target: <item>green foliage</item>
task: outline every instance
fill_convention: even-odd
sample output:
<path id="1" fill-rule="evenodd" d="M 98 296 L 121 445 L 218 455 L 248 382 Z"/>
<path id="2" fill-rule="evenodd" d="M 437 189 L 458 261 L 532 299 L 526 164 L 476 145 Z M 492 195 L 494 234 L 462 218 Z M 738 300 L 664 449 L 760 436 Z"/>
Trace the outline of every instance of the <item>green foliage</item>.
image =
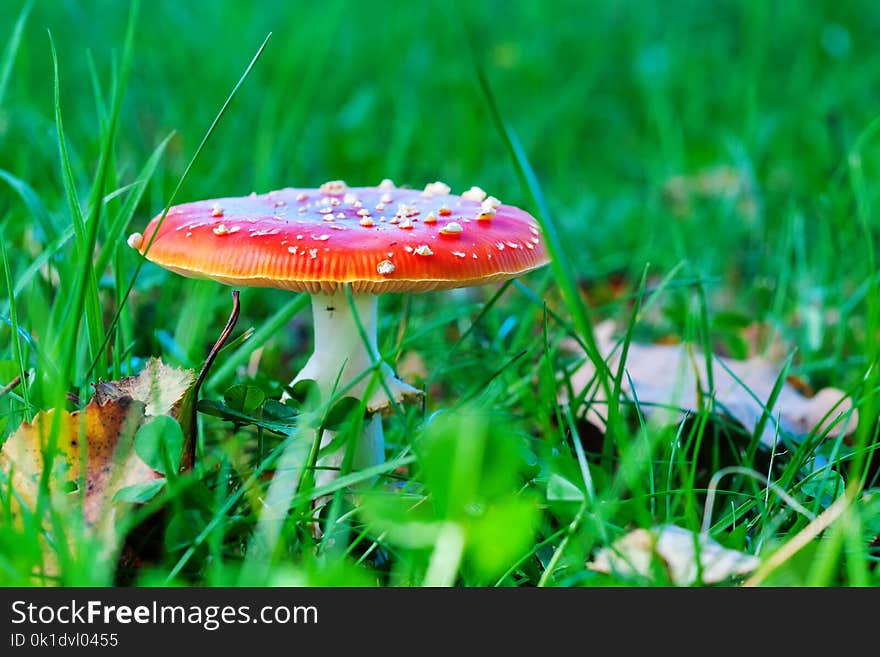
<path id="1" fill-rule="evenodd" d="M 358 186 L 388 178 L 413 187 L 441 178 L 459 192 L 474 184 L 537 215 L 551 238 L 553 265 L 504 287 L 380 299 L 380 349 L 389 363 L 415 367 L 428 393 L 423 408 L 404 408 L 384 420 L 388 463 L 363 473 L 344 471 L 335 484 L 292 491 L 260 584 L 614 585 L 619 580 L 585 570 L 585 562 L 628 529 L 670 522 L 698 530 L 712 473 L 731 465 L 763 473 L 812 513 L 823 513 L 848 484 L 857 500 L 847 516 L 766 580 L 783 585 L 877 584 L 877 340 L 880 323 L 876 270 L 880 161 L 877 136 L 878 14 L 871 0 L 787 4 L 746 1 L 639 3 L 526 0 L 500 9 L 498 3 L 235 2 L 62 3 L 0 2 L 0 244 L 4 252 L 0 307 L 0 443 L 37 409 L 75 408 L 91 396 L 92 384 L 137 373 L 150 356 L 197 368 L 228 315 L 228 296 L 217 283 L 188 280 L 144 262 L 124 241 L 172 203 L 344 179 Z M 132 545 L 155 557 L 131 573 L 104 559 L 87 530 L 43 503 L 20 527 L 8 520 L 13 490 L 0 478 L 0 583 L 248 584 L 243 554 L 263 517 L 265 497 L 291 443 L 312 443 L 322 429 L 340 430 L 333 446 L 344 451 L 364 420 L 360 403 L 347 396 L 329 403 L 305 380 L 279 400 L 309 352 L 308 295 L 268 289 L 242 289 L 240 323 L 200 391 L 196 467 L 174 479 L 120 490 L 117 498 L 138 504 L 124 519 Z M 654 426 L 636 404 L 591 404 L 592 391 L 574 391 L 569 405 L 557 404 L 557 387 L 579 363 L 570 341 L 591 347 L 591 322 L 615 319 L 623 342 L 673 338 L 734 357 L 762 354 L 788 363 L 787 373 L 815 389 L 829 384 L 852 392 L 861 420 L 855 439 L 784 435 L 773 454 L 708 408 L 676 426 Z M 725 477 L 708 522 L 713 538 L 734 549 L 767 556 L 802 530 L 810 520 L 749 476 Z M 137 452 L 161 472 L 176 473 L 182 437 L 174 420 L 157 417 L 136 435 Z M 585 421 L 588 408 L 609 420 L 607 440 Z M 627 379 L 622 368 L 598 383 L 614 393 Z M 64 535 L 48 558 L 46 532 Z M 332 498 L 318 519 L 314 505 Z"/>
<path id="2" fill-rule="evenodd" d="M 183 446 L 183 432 L 177 421 L 169 416 L 161 415 L 151 419 L 139 428 L 134 438 L 134 447 L 137 454 L 145 463 L 158 472 L 170 476 L 177 471 L 181 458 Z"/>
<path id="3" fill-rule="evenodd" d="M 291 396 L 283 402 L 266 396 L 265 392 L 257 386 L 237 384 L 229 388 L 223 393 L 224 401 L 200 400 L 198 408 L 201 412 L 228 420 L 239 426 L 249 424 L 286 436 L 297 426 L 338 431 L 342 426 L 360 406 L 360 400 L 347 396 L 336 399 L 328 406 L 322 402 L 317 386 L 314 381 L 306 379 L 299 382 L 289 390 Z"/>
<path id="4" fill-rule="evenodd" d="M 142 504 L 147 502 L 154 498 L 164 487 L 167 481 L 163 479 L 153 481 L 129 486 L 120 489 L 113 497 L 113 501 L 125 502 L 137 504 Z"/>
<path id="5" fill-rule="evenodd" d="M 521 557 L 533 539 L 538 522 L 538 498 L 534 491 L 523 489 L 529 471 L 528 454 L 524 439 L 516 434 L 516 429 L 499 418 L 492 418 L 465 407 L 454 414 L 446 412 L 435 417 L 415 445 L 418 468 L 417 481 L 423 485 L 420 495 L 376 495 L 365 500 L 362 508 L 372 534 L 384 536 L 390 545 L 422 552 L 417 561 L 427 573 L 448 558 L 452 560 L 448 575 L 453 580 L 460 564 L 464 581 L 473 584 L 489 584 Z M 460 535 L 462 545 L 446 546 L 439 538 L 449 531 Z"/>
<path id="6" fill-rule="evenodd" d="M 254 413 L 263 405 L 266 400 L 266 395 L 261 389 L 255 386 L 241 385 L 236 385 L 231 387 L 224 392 L 224 399 L 226 406 L 233 410 L 246 415 Z"/>

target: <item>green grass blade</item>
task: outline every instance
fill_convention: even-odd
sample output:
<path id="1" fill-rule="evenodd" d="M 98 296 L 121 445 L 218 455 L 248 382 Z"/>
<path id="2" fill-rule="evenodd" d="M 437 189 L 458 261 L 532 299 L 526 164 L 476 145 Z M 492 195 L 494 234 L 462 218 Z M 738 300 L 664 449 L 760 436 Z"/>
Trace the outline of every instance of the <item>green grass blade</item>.
<path id="1" fill-rule="evenodd" d="M 102 130 L 106 130 L 107 120 L 107 110 L 102 91 L 99 77 L 93 55 L 91 50 L 87 50 L 87 60 L 90 80 L 92 85 L 93 95 L 95 99 L 96 110 L 100 125 Z"/>
<path id="2" fill-rule="evenodd" d="M 78 256 L 82 264 L 80 274 L 74 279 L 67 318 L 61 331 L 62 351 L 63 355 L 60 386 L 65 387 L 70 383 L 75 366 L 76 355 L 79 338 L 81 318 L 89 288 L 97 295 L 97 286 L 92 275 L 91 279 L 92 287 L 87 287 L 86 281 L 89 277 L 91 258 L 86 249 L 86 234 L 82 210 L 77 196 L 73 173 L 68 155 L 62 120 L 60 102 L 60 80 L 56 48 L 50 32 L 49 37 L 52 56 L 54 79 L 54 99 L 55 119 L 63 183 L 73 227 Z"/>
<path id="3" fill-rule="evenodd" d="M 10 296 L 9 306 L 10 310 L 10 320 L 12 331 L 12 345 L 14 358 L 19 370 L 19 374 L 21 378 L 21 393 L 24 403 L 24 411 L 25 417 L 28 422 L 32 420 L 31 406 L 29 399 L 29 383 L 27 375 L 27 369 L 20 341 L 17 307 L 13 292 L 13 281 L 5 244 L 5 240 L 0 234 L 0 256 L 2 260 L 7 289 Z"/>
<path id="4" fill-rule="evenodd" d="M 133 48 L 140 2 L 135 0 L 130 5 L 128 24 L 125 36 L 119 75 L 115 77 L 109 114 L 102 118 L 102 123 L 107 123 L 103 136 L 96 175 L 86 205 L 90 210 L 89 221 L 96 220 L 90 232 L 97 236 L 98 222 L 103 206 L 101 202 L 106 186 L 119 123 L 126 84 L 131 70 L 133 55 Z M 95 80 L 96 100 L 100 113 L 102 104 L 99 86 Z"/>
<path id="5" fill-rule="evenodd" d="M 622 384 L 633 333 L 637 319 L 641 312 L 641 307 L 645 292 L 647 282 L 648 266 L 646 265 L 643 270 L 642 276 L 638 287 L 639 293 L 630 315 L 629 321 L 623 336 L 618 366 L 612 382 L 612 395 L 614 402 L 609 399 L 607 414 L 607 421 L 609 426 L 616 426 L 621 421 L 619 400 L 621 399 Z M 609 464 L 611 458 L 614 445 L 609 441 L 605 441 L 603 448 L 603 457 Z"/>
<path id="6" fill-rule="evenodd" d="M 27 208 L 32 218 L 38 223 L 44 234 L 47 241 L 53 239 L 57 230 L 49 213 L 39 196 L 28 184 L 13 174 L 0 168 L 0 179 L 4 180 L 19 196 L 22 200 Z"/>
<path id="7" fill-rule="evenodd" d="M 15 285 L 13 292 L 13 296 L 17 298 L 21 295 L 34 278 L 51 259 L 72 239 L 74 235 L 72 227 L 66 230 L 62 235 L 53 242 L 47 245 L 22 273 L 19 277 Z M 8 308 L 8 300 L 5 306 Z"/>
<path id="8" fill-rule="evenodd" d="M 77 197 L 74 179 L 66 144 L 60 106 L 60 75 L 59 75 L 57 54 L 53 38 L 50 31 L 49 36 L 53 64 L 54 86 L 54 106 L 59 152 L 62 170 L 62 179 L 71 217 L 72 224 L 75 232 L 76 242 L 78 246 L 84 242 L 85 236 L 85 228 L 82 208 Z"/>
<path id="9" fill-rule="evenodd" d="M 165 210 L 162 214 L 150 241 L 145 250 L 145 256 L 149 249 L 156 237 L 168 211 L 175 201 L 193 166 L 227 110 L 236 94 L 247 78 L 264 50 L 272 34 L 271 31 L 265 38 L 243 73 L 224 102 L 202 139 L 179 179 L 167 203 Z"/>
<path id="10" fill-rule="evenodd" d="M 11 75 L 15 59 L 19 49 L 24 28 L 29 14 L 34 4 L 33 0 L 29 0 L 22 9 L 15 23 L 12 34 L 3 53 L 0 57 L 0 106 L 2 106 L 5 95 Z"/>
<path id="11" fill-rule="evenodd" d="M 195 163 L 240 88 L 248 76 L 265 49 L 271 34 L 269 32 L 228 96 L 206 132 L 195 152 L 182 173 L 168 201 L 150 241 L 145 250 L 146 255 L 155 238 L 164 219 L 174 202 Z M 102 352 L 112 335 L 133 289 L 143 265 L 147 261 L 142 257 L 138 262 L 123 296 L 119 299 L 117 308 L 108 328 L 106 335 L 101 347 Z M 95 358 L 88 369 L 87 377 L 91 375 L 98 362 Z"/>
<path id="12" fill-rule="evenodd" d="M 104 243 L 95 262 L 95 271 L 100 275 L 105 271 L 113 254 L 120 246 L 120 241 L 143 196 L 148 183 L 152 178 L 170 140 L 174 133 L 167 136 L 154 150 L 147 162 L 138 174 L 134 183 L 129 188 L 125 203 L 115 216 L 108 228 Z"/>
<path id="13" fill-rule="evenodd" d="M 711 410 L 714 398 L 715 385 L 714 384 L 714 376 L 712 363 L 713 357 L 713 347 L 711 337 L 711 331 L 708 308 L 708 303 L 704 284 L 699 277 L 696 287 L 699 303 L 700 334 L 702 339 L 703 353 L 707 374 L 706 389 L 705 393 L 707 402 L 706 407 Z"/>
<path id="14" fill-rule="evenodd" d="M 84 262 L 84 271 L 85 283 L 88 287 L 87 317 L 91 358 L 97 363 L 100 373 L 104 375 L 107 371 L 107 359 L 106 346 L 109 338 L 113 336 L 113 330 L 104 332 L 100 303 L 98 298 L 97 279 L 102 270 L 93 268 L 94 253 L 97 244 L 103 205 L 102 200 L 107 185 L 122 106 L 125 86 L 131 67 L 134 39 L 139 9 L 139 0 L 135 0 L 131 5 L 123 49 L 121 71 L 115 82 L 107 127 L 104 132 L 97 171 L 87 205 L 90 210 L 88 221 L 88 233 L 85 252 L 89 255 Z"/>
<path id="15" fill-rule="evenodd" d="M 865 327 L 866 335 L 876 335 L 880 327 L 880 302 L 878 302 L 878 282 L 875 275 L 877 271 L 869 195 L 864 174 L 861 151 L 867 141 L 880 131 L 880 116 L 867 127 L 857 140 L 854 150 L 848 155 L 848 163 L 852 192 L 856 202 L 857 214 L 865 246 L 864 260 L 868 274 L 868 290 L 866 296 L 866 312 Z M 867 370 L 865 376 L 864 392 L 859 405 L 860 422 L 856 434 L 856 448 L 859 455 L 856 457 L 855 470 L 859 474 L 853 479 L 861 479 L 865 464 L 864 457 L 864 448 L 869 444 L 871 432 L 877 421 L 878 407 L 876 390 L 880 379 L 880 349 L 875 339 L 867 339 L 865 343 Z"/>
<path id="16" fill-rule="evenodd" d="M 793 358 L 792 354 L 785 362 L 782 367 L 764 407 L 760 418 L 756 424 L 751 443 L 748 450 L 747 462 L 753 462 L 755 452 L 759 443 L 765 427 L 772 416 L 772 411 L 781 392 L 786 383 L 786 378 Z M 743 386 L 749 394 L 753 396 L 752 394 L 740 380 L 736 381 Z M 780 430 L 777 422 L 777 438 Z M 718 361 L 724 365 L 720 358 Z M 724 367 L 729 373 L 729 368 Z"/>
<path id="17" fill-rule="evenodd" d="M 588 309 L 580 296 L 574 271 L 565 254 L 557 225 L 552 217 L 536 175 L 521 144 L 512 127 L 503 119 L 484 70 L 477 57 L 474 49 L 474 63 L 480 86 L 497 130 L 505 144 L 523 188 L 531 198 L 533 206 L 537 208 L 536 217 L 542 229 L 552 269 L 564 301 L 572 316 L 573 323 L 586 348 L 587 354 L 596 367 L 599 382 L 611 406 L 618 403 L 612 396 L 609 381 L 611 374 L 598 348 L 593 331 L 593 323 Z M 609 429 L 612 433 L 616 428 L 609 425 Z"/>

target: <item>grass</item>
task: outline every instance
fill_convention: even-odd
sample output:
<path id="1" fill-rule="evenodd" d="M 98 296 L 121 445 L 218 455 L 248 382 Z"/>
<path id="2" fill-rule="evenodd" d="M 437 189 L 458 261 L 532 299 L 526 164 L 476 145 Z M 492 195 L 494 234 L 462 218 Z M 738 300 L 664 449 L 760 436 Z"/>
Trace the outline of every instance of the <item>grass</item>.
<path id="1" fill-rule="evenodd" d="M 388 463 L 366 472 L 346 472 L 329 488 L 271 486 L 272 479 L 306 457 L 315 432 L 299 425 L 288 436 L 199 413 L 198 465 L 119 520 L 129 531 L 123 560 L 46 489 L 33 514 L 14 522 L 9 511 L 17 491 L 0 481 L 0 584 L 229 584 L 580 586 L 648 583 L 585 569 L 585 562 L 628 530 L 671 522 L 696 531 L 705 526 L 721 544 L 761 556 L 760 584 L 878 585 L 877 445 L 878 331 L 876 253 L 880 155 L 876 126 L 880 64 L 872 43 L 880 19 L 871 2 L 816 2 L 807 13 L 794 3 L 673 1 L 654 5 L 607 0 L 503 3 L 266 3 L 257 11 L 242 2 L 149 2 L 133 9 L 109 0 L 64 4 L 38 0 L 0 5 L 0 247 L 4 270 L 0 317 L 0 443 L 42 409 L 82 407 L 96 382 L 137 373 L 150 357 L 198 370 L 231 312 L 231 296 L 217 283 L 184 279 L 142 261 L 124 240 L 172 203 L 343 179 L 356 186 L 387 178 L 415 187 L 440 178 L 459 191 L 476 184 L 539 218 L 553 256 L 551 266 L 506 286 L 381 299 L 380 342 L 384 354 L 428 393 L 424 407 L 402 409 L 385 421 Z M 814 390 L 831 385 L 851 392 L 861 419 L 853 439 L 783 435 L 776 451 L 711 408 L 712 381 L 705 382 L 704 407 L 677 425 L 653 423 L 638 403 L 610 403 L 606 436 L 585 421 L 592 391 L 559 405 L 556 391 L 578 362 L 564 346 L 574 339 L 597 361 L 592 326 L 613 318 L 623 346 L 672 338 L 733 358 L 768 352 Z M 231 385 L 251 385 L 276 398 L 309 354 L 308 299 L 276 290 L 242 289 L 238 326 L 201 387 L 201 399 L 220 401 Z M 324 533 L 315 537 L 311 501 L 331 496 Z M 618 391 L 628 375 L 624 368 L 600 369 L 599 386 Z M 377 481 L 353 506 L 347 485 Z M 288 511 L 274 517 L 263 512 L 267 494 Z M 829 468 L 808 476 L 815 457 Z"/>

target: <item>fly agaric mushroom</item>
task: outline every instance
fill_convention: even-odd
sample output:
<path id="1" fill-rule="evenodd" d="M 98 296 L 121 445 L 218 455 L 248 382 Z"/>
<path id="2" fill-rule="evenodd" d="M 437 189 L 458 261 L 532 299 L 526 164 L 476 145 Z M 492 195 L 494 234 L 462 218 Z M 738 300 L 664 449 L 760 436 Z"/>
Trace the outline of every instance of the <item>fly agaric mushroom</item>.
<path id="1" fill-rule="evenodd" d="M 384 462 L 384 443 L 380 411 L 390 407 L 389 391 L 395 402 L 420 395 L 420 391 L 399 380 L 377 350 L 377 300 L 378 294 L 416 292 L 464 287 L 505 280 L 543 266 L 548 260 L 537 222 L 523 210 L 504 205 L 475 186 L 460 196 L 450 194 L 450 187 L 438 182 L 427 185 L 423 191 L 398 188 L 388 179 L 377 187 L 350 188 L 342 181 L 327 182 L 318 189 L 286 189 L 238 198 L 222 198 L 178 205 L 151 221 L 144 234 L 134 233 L 127 242 L 154 263 L 184 276 L 214 280 L 233 286 L 273 287 L 311 294 L 314 326 L 314 352 L 290 385 L 306 379 L 314 379 L 325 402 L 336 391 L 348 388 L 346 394 L 362 399 L 371 379 L 362 373 L 376 366 L 382 378 L 365 404 L 370 417 L 355 453 L 354 467 L 361 468 Z M 343 289 L 348 284 L 364 337 Z M 322 437 L 322 447 L 332 439 L 331 431 Z"/>

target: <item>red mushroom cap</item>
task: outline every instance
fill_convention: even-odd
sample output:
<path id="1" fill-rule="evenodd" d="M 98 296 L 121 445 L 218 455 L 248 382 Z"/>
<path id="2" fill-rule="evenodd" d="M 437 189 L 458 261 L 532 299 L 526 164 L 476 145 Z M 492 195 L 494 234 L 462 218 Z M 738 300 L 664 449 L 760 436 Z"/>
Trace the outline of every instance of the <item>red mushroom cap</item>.
<path id="1" fill-rule="evenodd" d="M 460 196 L 450 194 L 447 185 L 433 182 L 422 191 L 396 188 L 387 181 L 378 187 L 350 188 L 338 180 L 315 189 L 286 189 L 240 198 L 221 198 L 172 206 L 150 246 L 159 218 L 152 219 L 142 238 L 134 234 L 130 243 L 138 250 L 154 263 L 185 276 L 210 279 L 236 286 L 270 287 L 309 292 L 331 292 L 348 282 L 356 292 L 413 292 L 471 286 L 510 278 L 547 264 L 548 260 L 537 222 L 527 212 L 502 204 L 475 187 Z"/>

